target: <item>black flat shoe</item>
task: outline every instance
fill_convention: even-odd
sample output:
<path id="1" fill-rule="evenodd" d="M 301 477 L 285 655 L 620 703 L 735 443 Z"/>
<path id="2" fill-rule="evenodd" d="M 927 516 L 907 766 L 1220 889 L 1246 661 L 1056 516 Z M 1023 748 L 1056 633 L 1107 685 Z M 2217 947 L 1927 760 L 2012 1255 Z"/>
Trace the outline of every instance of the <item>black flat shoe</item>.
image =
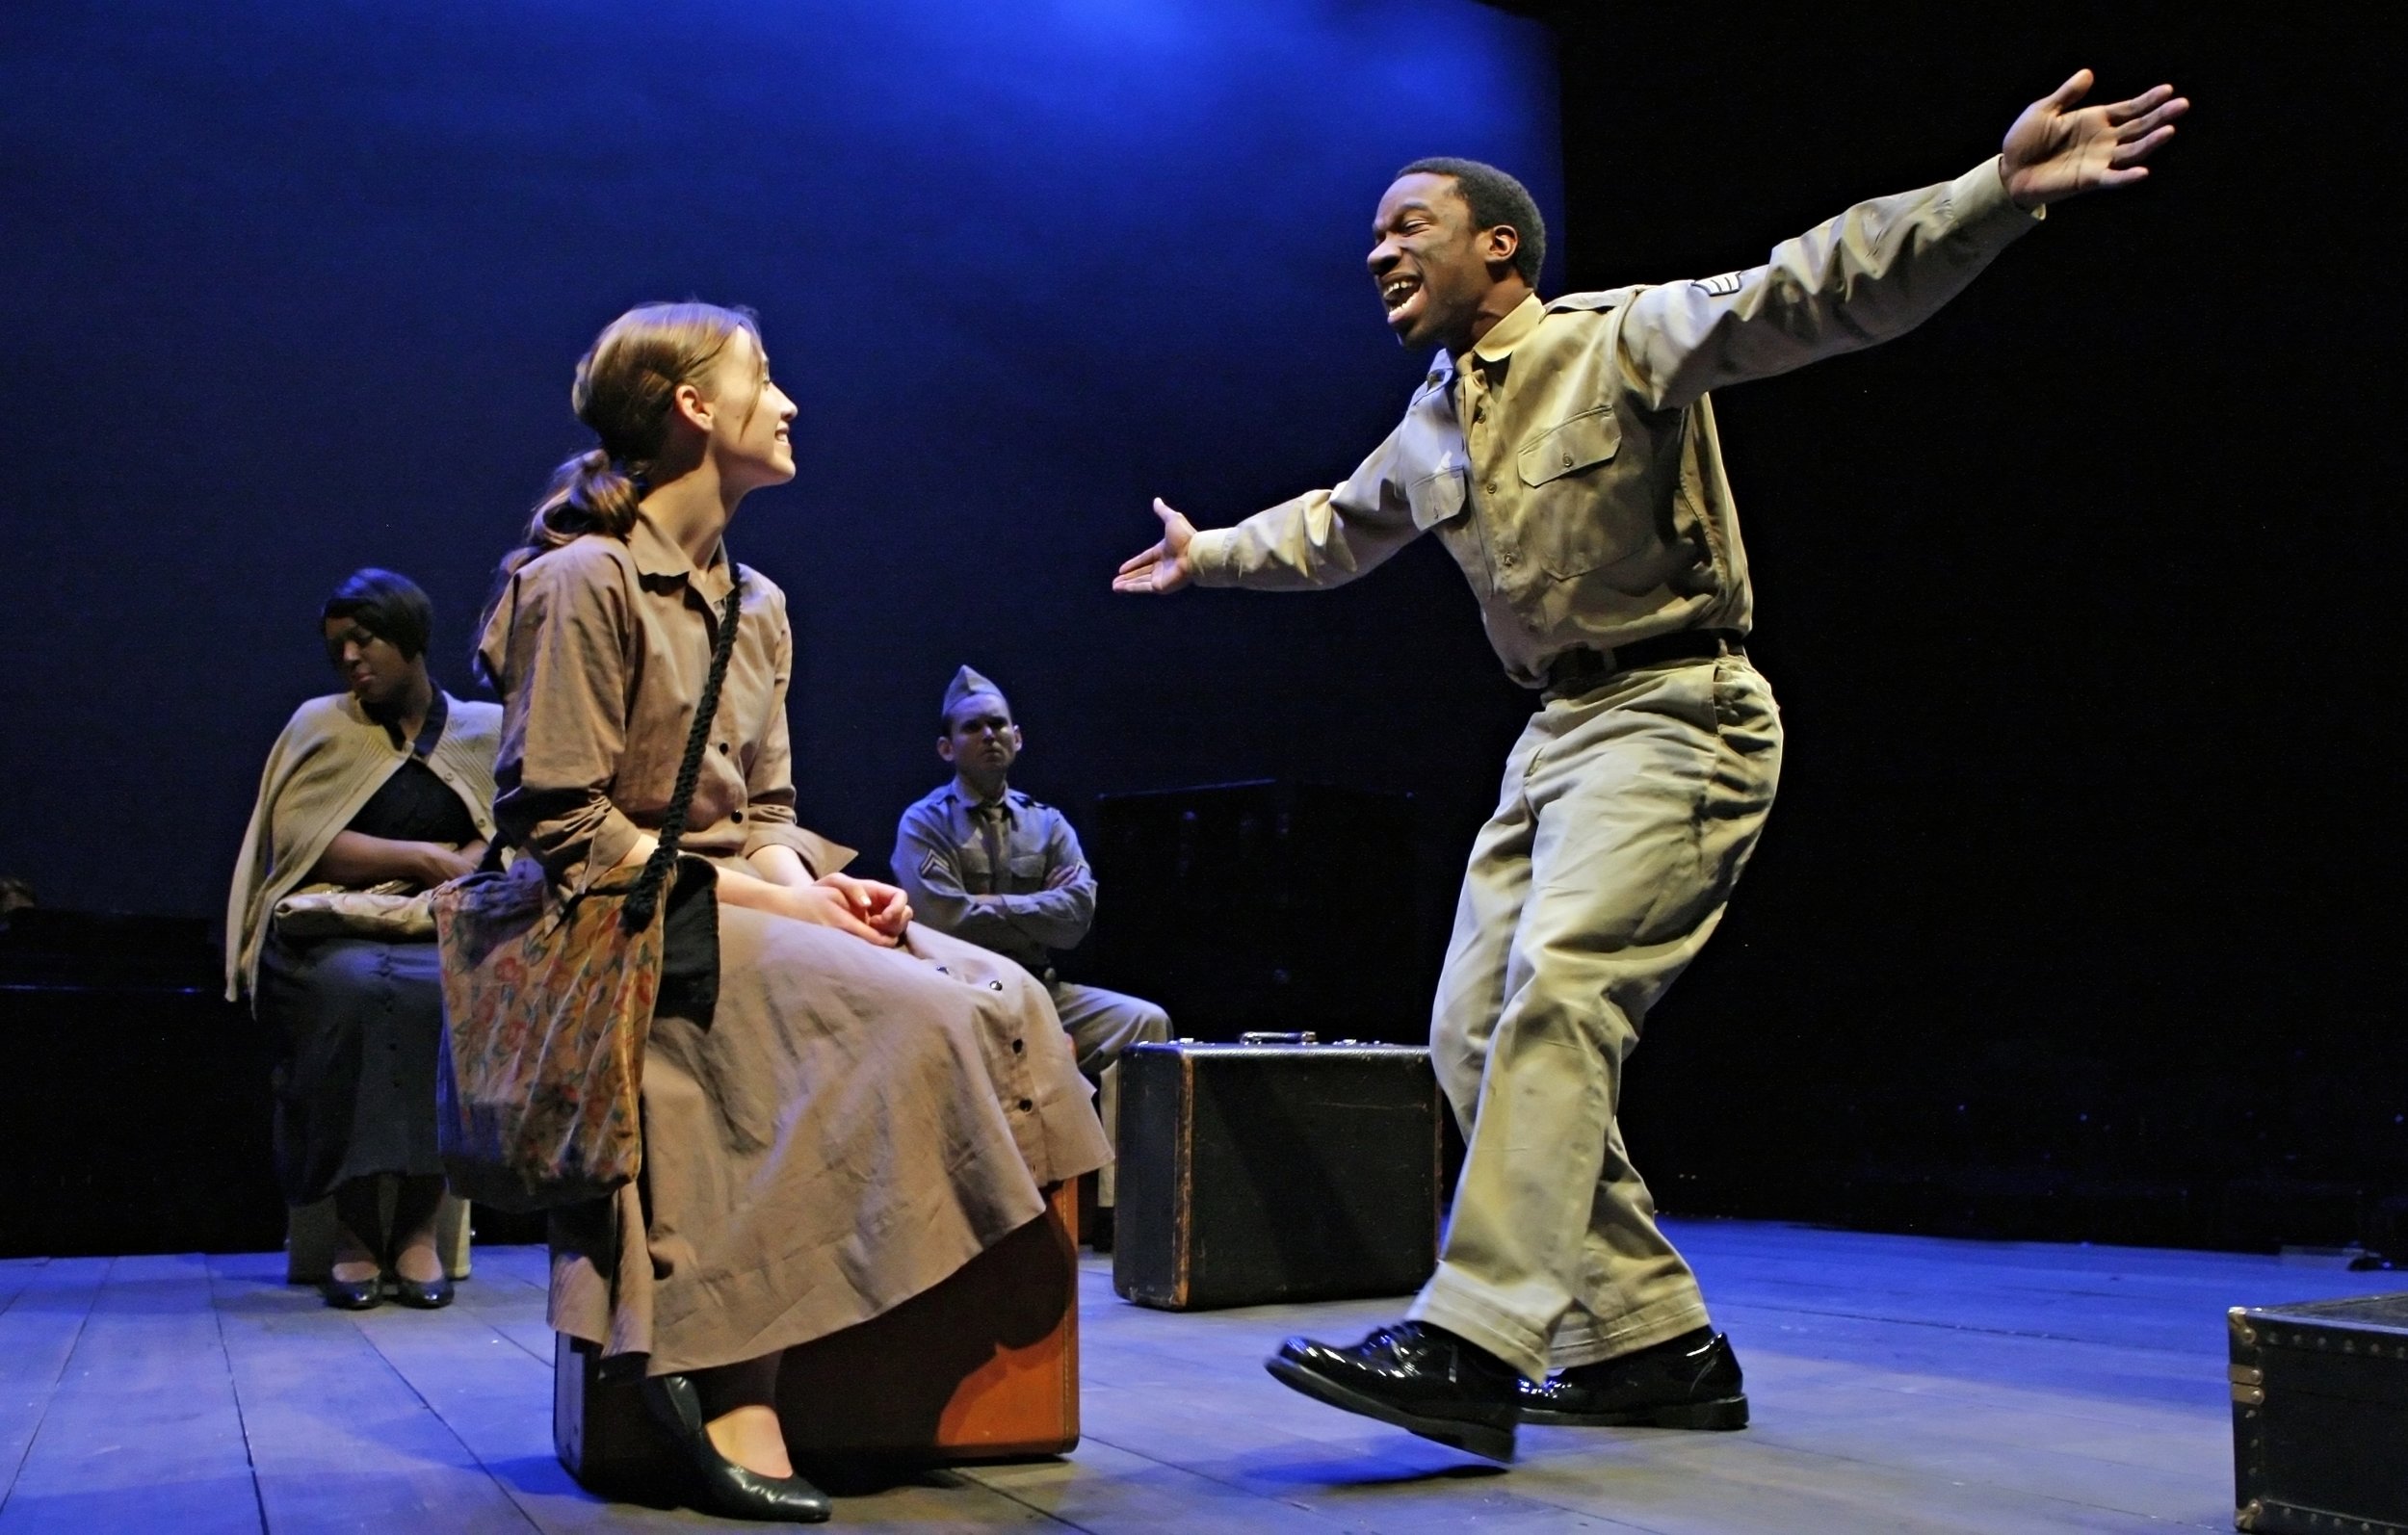
<path id="1" fill-rule="evenodd" d="M 381 1301 L 381 1278 L 378 1276 L 359 1281 L 344 1281 L 330 1277 L 320 1283 L 319 1288 L 327 1305 L 332 1308 L 349 1311 L 363 1311 L 376 1308 Z"/>
<path id="2" fill-rule="evenodd" d="M 390 1282 L 393 1298 L 403 1306 L 425 1310 L 442 1309 L 452 1304 L 455 1297 L 454 1282 L 445 1276 L 430 1282 L 418 1282 L 397 1275 Z"/>
<path id="3" fill-rule="evenodd" d="M 833 1508 L 827 1496 L 801 1476 L 774 1478 L 742 1468 L 720 1454 L 708 1437 L 695 1386 L 685 1374 L 646 1376 L 641 1393 L 646 1406 L 685 1451 L 696 1473 L 701 1502 L 707 1511 L 741 1520 L 816 1523 L 829 1520 Z"/>
<path id="4" fill-rule="evenodd" d="M 1746 1427 L 1749 1417 L 1742 1373 L 1725 1336 L 1701 1328 L 1675 1339 L 1623 1356 L 1553 1373 L 1543 1384 L 1522 1383 L 1523 1420 L 1533 1423 L 1583 1426 L 1647 1426 L 1683 1429 L 1734 1430 Z"/>
<path id="5" fill-rule="evenodd" d="M 1376 1330 L 1358 1344 L 1341 1347 L 1291 1337 L 1265 1365 L 1274 1378 L 1316 1400 L 1386 1422 L 1468 1452 L 1500 1462 L 1513 1459 L 1516 1421 L 1521 1415 L 1521 1376 L 1513 1367 L 1457 1336 L 1428 1324 L 1409 1321 Z"/>

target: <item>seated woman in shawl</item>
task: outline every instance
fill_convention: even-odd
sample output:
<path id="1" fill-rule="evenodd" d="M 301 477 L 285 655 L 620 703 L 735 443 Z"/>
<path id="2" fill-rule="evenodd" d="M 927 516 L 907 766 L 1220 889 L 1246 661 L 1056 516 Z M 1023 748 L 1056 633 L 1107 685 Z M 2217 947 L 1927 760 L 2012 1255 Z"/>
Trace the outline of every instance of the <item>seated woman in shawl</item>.
<path id="1" fill-rule="evenodd" d="M 228 998 L 249 994 L 274 1048 L 276 1165 L 285 1198 L 297 1208 L 333 1194 L 340 1227 L 335 1262 L 323 1289 L 329 1304 L 355 1310 L 377 1305 L 387 1288 L 405 1304 L 438 1308 L 453 1297 L 435 1243 L 434 1218 L 444 1185 L 435 1144 L 435 1064 L 441 1027 L 438 962 L 432 936 L 300 936 L 279 930 L 276 904 L 304 886 L 411 893 L 472 870 L 492 832 L 493 766 L 502 714 L 496 705 L 453 699 L 432 681 L 425 659 L 432 613 L 427 595 L 405 576 L 365 568 L 345 582 L 321 611 L 325 650 L 348 689 L 300 706 L 272 749 L 232 885 L 226 924 Z M 381 1230 L 380 1184 L 383 1174 L 400 1179 L 390 1235 Z"/>
<path id="2" fill-rule="evenodd" d="M 551 1321 L 558 1330 L 642 1359 L 647 1402 L 686 1447 L 711 1508 L 739 1517 L 816 1522 L 829 1506 L 792 1468 L 773 1406 L 781 1352 L 874 1316 L 928 1289 L 1043 1210 L 1040 1185 L 1076 1177 L 1110 1158 L 1047 993 L 1013 961 L 913 925 L 902 891 L 840 872 L 851 855 L 797 825 L 786 706 L 795 647 L 783 592 L 731 556 L 722 538 L 746 494 L 794 478 L 793 403 L 773 382 L 750 315 L 689 302 L 632 310 L 606 328 L 577 367 L 571 403 L 598 444 L 560 468 L 520 549 L 506 559 L 478 655 L 506 701 L 497 816 L 505 840 L 540 859 L 558 896 L 650 858 L 664 824 L 731 585 L 740 591 L 736 637 L 685 822 L 683 851 L 708 860 L 705 882 L 680 876 L 666 904 L 667 958 L 642 1067 L 643 1177 L 606 1205 L 555 1216 Z"/>

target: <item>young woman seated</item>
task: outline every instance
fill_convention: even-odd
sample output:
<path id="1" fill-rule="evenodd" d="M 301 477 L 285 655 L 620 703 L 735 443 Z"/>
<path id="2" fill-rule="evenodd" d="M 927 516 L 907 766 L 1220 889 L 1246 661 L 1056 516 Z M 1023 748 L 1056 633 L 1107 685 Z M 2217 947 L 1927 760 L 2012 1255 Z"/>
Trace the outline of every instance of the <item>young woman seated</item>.
<path id="1" fill-rule="evenodd" d="M 739 1517 L 809 1521 L 827 1517 L 827 1501 L 793 1470 L 773 1406 L 782 1351 L 862 1321 L 920 1293 L 1042 1211 L 1040 1186 L 1082 1174 L 1109 1158 L 1085 1087 L 1045 991 L 1011 961 L 913 925 L 901 891 L 841 872 L 851 854 L 797 825 L 786 705 L 795 651 L 785 596 L 766 576 L 733 561 L 724 535 L 746 495 L 794 478 L 793 403 L 772 379 L 758 330 L 748 314 L 690 302 L 637 308 L 608 325 L 577 367 L 571 402 L 598 444 L 561 468 L 497 585 L 478 655 L 506 702 L 497 813 L 504 838 L 541 860 L 558 896 L 649 858 L 672 794 L 731 584 L 741 591 L 737 635 L 686 820 L 682 849 L 708 861 L 704 881 L 680 876 L 667 900 L 666 976 L 642 1068 L 643 1176 L 610 1203 L 555 1217 L 551 1321 L 561 1331 L 642 1359 L 648 1403 L 688 1448 L 711 1508 Z"/>

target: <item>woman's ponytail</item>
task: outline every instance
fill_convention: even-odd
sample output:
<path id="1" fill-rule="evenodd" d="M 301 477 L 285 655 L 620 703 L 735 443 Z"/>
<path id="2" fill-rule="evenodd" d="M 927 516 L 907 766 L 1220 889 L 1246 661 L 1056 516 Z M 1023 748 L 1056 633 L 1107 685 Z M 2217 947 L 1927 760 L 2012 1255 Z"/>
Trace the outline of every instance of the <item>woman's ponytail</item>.
<path id="1" fill-rule="evenodd" d="M 528 553 L 559 547 L 589 532 L 623 538 L 633 527 L 644 487 L 625 460 L 615 458 L 606 448 L 598 446 L 563 462 L 556 469 L 532 516 L 524 540 Z"/>

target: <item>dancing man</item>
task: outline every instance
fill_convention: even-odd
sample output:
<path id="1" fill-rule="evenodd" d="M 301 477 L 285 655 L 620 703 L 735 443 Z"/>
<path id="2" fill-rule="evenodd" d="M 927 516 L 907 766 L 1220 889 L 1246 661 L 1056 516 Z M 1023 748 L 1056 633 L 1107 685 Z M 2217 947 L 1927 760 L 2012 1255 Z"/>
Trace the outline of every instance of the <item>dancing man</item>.
<path id="1" fill-rule="evenodd" d="M 1158 499 L 1163 540 L 1119 567 L 1115 590 L 1167 595 L 1191 584 L 1285 589 L 1331 587 L 1366 573 L 1424 532 L 1435 531 L 1464 570 L 1506 670 L 1544 698 L 1508 758 L 1499 806 L 1475 841 L 1433 1011 L 1432 1059 L 1470 1145 L 1436 1271 L 1401 1321 L 1347 1347 L 1291 1338 L 1267 1364 L 1277 1379 L 1315 1398 L 1498 1460 L 1510 1459 L 1518 1421 L 1738 1429 L 1747 1420 L 1740 1368 L 1626 1154 L 1616 1122 L 1622 1069 L 1650 1008 L 1714 932 L 1773 799 L 1782 740 L 1775 702 L 1743 650 L 1752 611 L 1746 563 L 1708 392 L 1897 337 L 1932 314 L 2061 198 L 2136 183 L 2189 104 L 2162 85 L 2123 103 L 2083 108 L 2087 69 L 2018 117 L 1999 154 L 1950 182 L 1864 203 L 1774 249 L 1763 265 L 1700 280 L 1537 299 L 1545 231 L 1530 194 L 1508 174 L 1472 160 L 1425 159 L 1404 168 L 1378 203 L 1368 265 L 1391 326 L 1404 347 L 1439 350 L 1400 424 L 1345 482 L 1270 507 L 1231 528 L 1203 531 Z"/>

